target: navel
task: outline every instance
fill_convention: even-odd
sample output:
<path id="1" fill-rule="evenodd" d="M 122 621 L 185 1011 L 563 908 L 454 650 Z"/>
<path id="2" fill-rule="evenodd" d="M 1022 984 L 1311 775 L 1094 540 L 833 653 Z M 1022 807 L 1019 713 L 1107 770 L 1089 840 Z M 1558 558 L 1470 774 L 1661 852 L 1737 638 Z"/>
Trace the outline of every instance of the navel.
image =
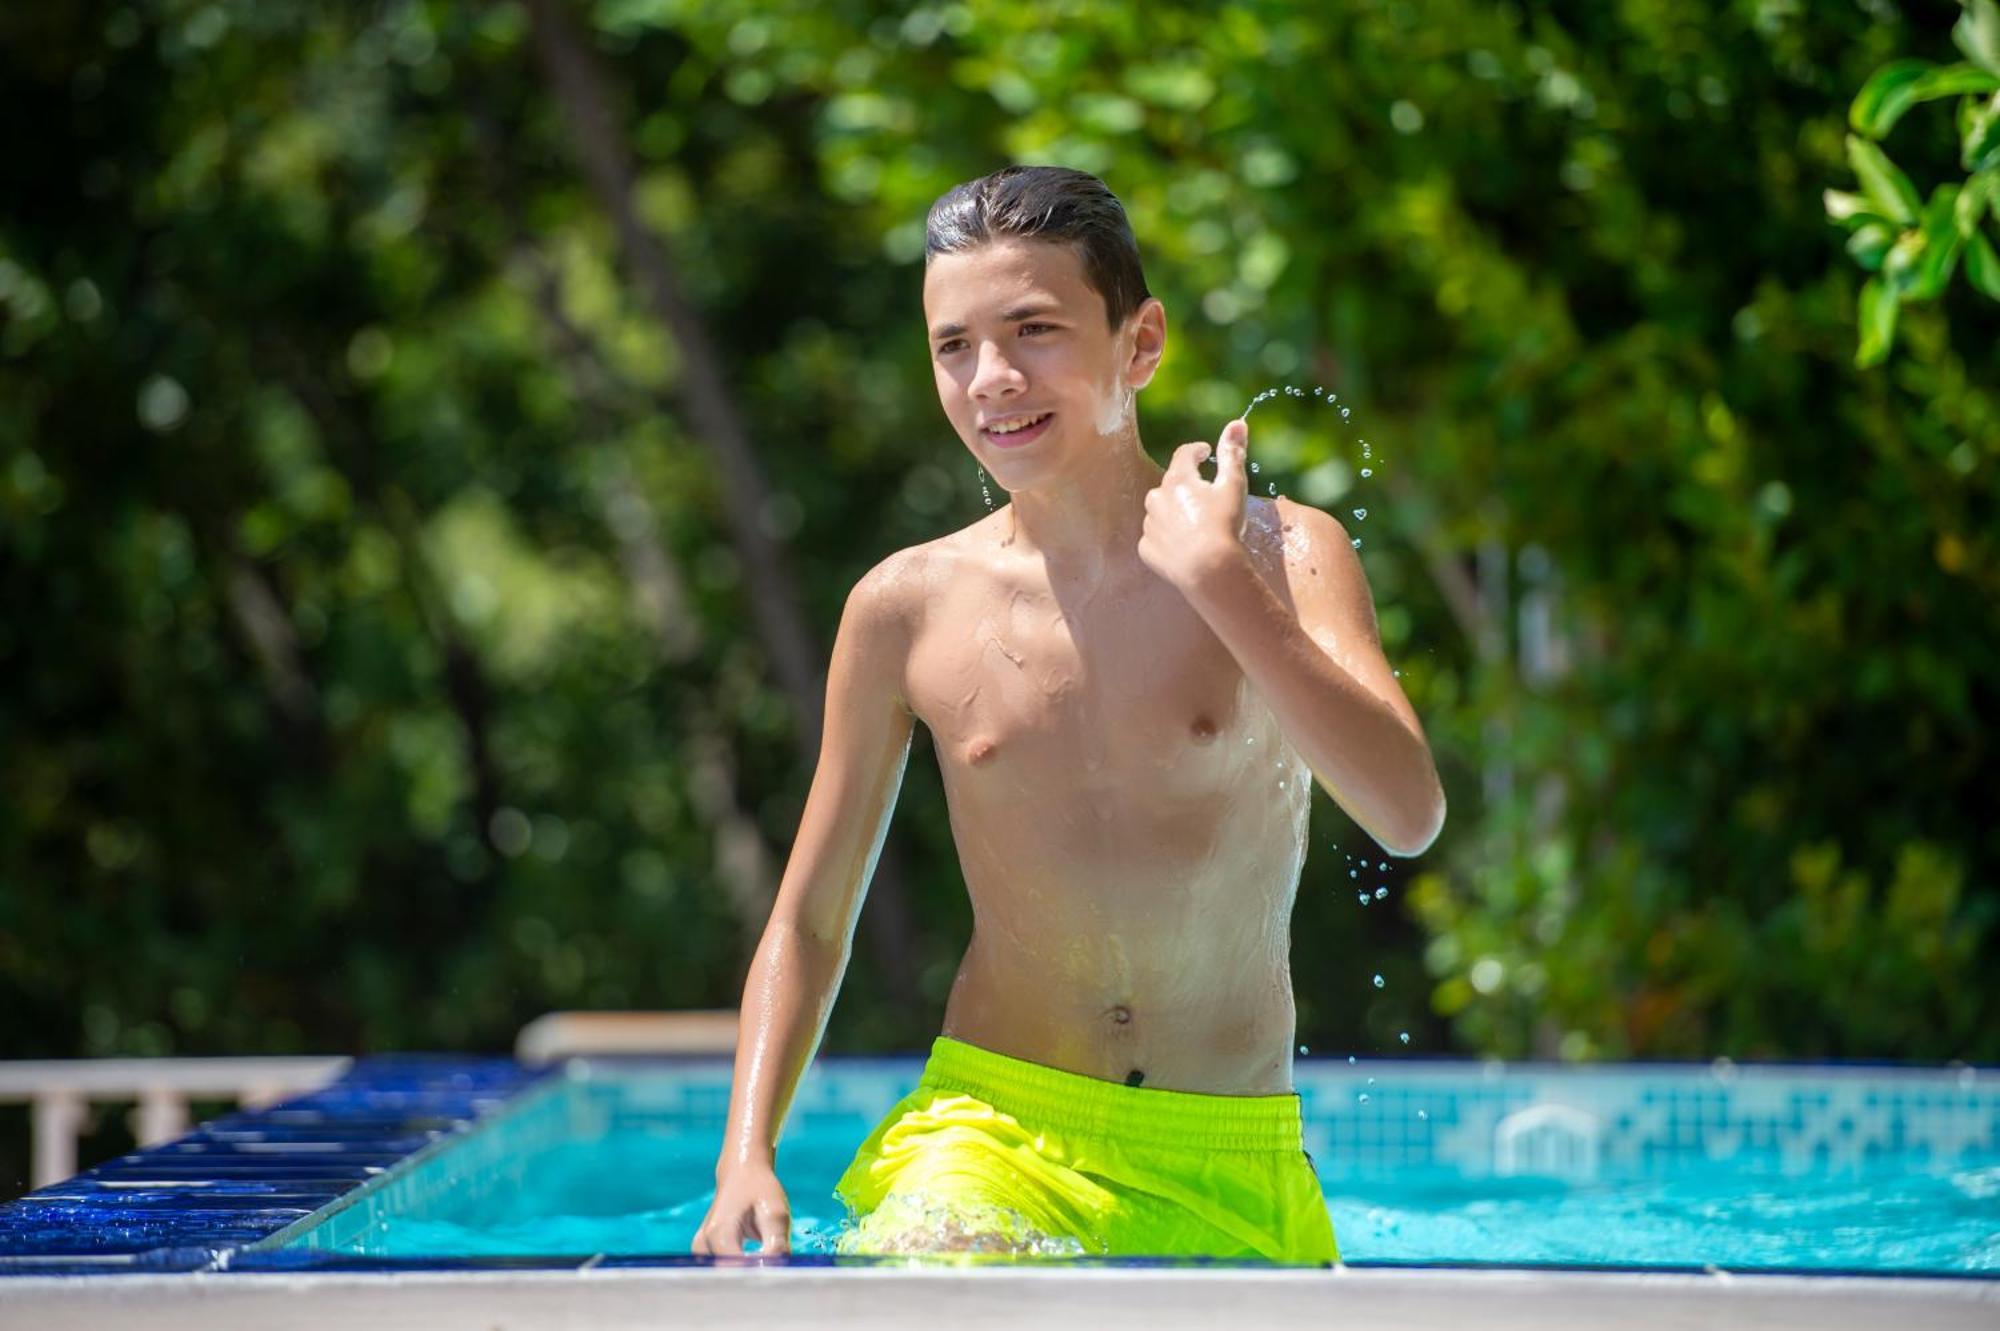
<path id="1" fill-rule="evenodd" d="M 1129 1024 L 1132 1018 L 1131 1010 L 1125 1005 L 1116 1005 L 1110 1009 L 1109 1016 L 1114 1023 L 1121 1025 Z"/>

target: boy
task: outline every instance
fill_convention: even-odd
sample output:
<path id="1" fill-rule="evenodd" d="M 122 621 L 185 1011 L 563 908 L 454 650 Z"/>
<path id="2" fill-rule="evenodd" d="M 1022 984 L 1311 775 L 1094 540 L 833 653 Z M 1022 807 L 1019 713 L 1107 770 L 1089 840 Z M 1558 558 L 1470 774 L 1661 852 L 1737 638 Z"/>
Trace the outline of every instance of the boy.
<path id="1" fill-rule="evenodd" d="M 856 916 L 896 799 L 915 720 L 932 733 L 976 925 L 921 1082 L 863 1143 L 837 1190 L 857 1218 L 839 1250 L 860 1253 L 958 1249 L 1338 1260 L 1337 1249 L 1290 1085 L 1296 1021 L 1288 967 L 1290 914 L 1304 858 L 1312 778 L 1393 855 L 1419 855 L 1440 830 L 1446 806 L 1421 726 L 1382 656 L 1365 574 L 1341 524 L 1316 508 L 1246 494 L 1247 422 L 1231 421 L 1221 434 L 1213 481 L 1199 474 L 1209 443 L 1183 443 L 1163 471 L 1143 451 L 1134 406 L 1165 350 L 1165 307 L 1148 292 L 1124 209 L 1097 178 L 1067 169 L 1010 167 L 947 192 L 929 212 L 924 297 L 937 390 L 953 429 L 1012 502 L 960 531 L 887 557 L 848 596 L 830 662 L 824 743 L 792 855 L 745 987 L 732 1102 L 713 1203 L 694 1240 L 694 1252 L 789 1251 L 789 1206 L 772 1167 L 780 1125 L 820 1037 L 847 960 Z"/>

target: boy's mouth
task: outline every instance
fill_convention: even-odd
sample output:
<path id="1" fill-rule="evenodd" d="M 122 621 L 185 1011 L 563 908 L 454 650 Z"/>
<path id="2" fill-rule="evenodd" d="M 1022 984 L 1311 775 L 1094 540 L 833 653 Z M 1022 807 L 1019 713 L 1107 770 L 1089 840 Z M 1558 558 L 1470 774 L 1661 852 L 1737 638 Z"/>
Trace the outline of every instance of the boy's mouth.
<path id="1" fill-rule="evenodd" d="M 1023 445 L 1045 432 L 1053 415 L 1052 411 L 1006 419 L 981 429 L 981 435 L 997 447 L 1006 448 Z"/>

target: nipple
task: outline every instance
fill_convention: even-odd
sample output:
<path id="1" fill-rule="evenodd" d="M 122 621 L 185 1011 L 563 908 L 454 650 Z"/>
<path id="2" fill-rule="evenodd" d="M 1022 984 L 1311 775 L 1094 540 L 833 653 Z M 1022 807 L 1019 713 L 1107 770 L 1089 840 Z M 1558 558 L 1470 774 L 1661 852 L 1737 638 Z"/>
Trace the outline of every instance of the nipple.
<path id="1" fill-rule="evenodd" d="M 967 762 L 976 765 L 985 762 L 997 751 L 997 744 L 989 738 L 982 737 L 969 744 L 966 751 Z"/>
<path id="2" fill-rule="evenodd" d="M 1190 727 L 1195 738 L 1204 740 L 1214 737 L 1218 729 L 1216 723 L 1210 718 L 1206 716 L 1197 716 Z"/>

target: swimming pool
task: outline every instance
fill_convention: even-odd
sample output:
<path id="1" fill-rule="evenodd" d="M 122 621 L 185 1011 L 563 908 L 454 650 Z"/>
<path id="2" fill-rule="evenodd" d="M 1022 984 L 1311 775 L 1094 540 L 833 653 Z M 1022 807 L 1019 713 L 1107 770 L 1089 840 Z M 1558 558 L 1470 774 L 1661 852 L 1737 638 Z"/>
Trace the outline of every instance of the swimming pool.
<path id="1" fill-rule="evenodd" d="M 827 1256 L 839 1213 L 830 1186 L 865 1130 L 916 1081 L 921 1059 L 821 1059 L 801 1084 L 777 1159 L 795 1211 L 794 1257 L 711 1259 L 687 1254 L 707 1202 L 729 1095 L 728 1059 L 577 1060 L 546 1070 L 490 1059 L 362 1059 L 340 1082 L 267 1111 L 233 1115 L 0 1208 L 1 1324 L 212 1326 L 224 1306 L 250 1325 L 285 1317 L 289 1299 L 325 1296 L 374 1326 L 537 1325 L 654 1325 L 667 1310 L 754 1326 L 852 1320 L 856 1325 L 1014 1324 L 1038 1310 L 1151 1328 L 1213 1321 L 1250 1297 L 1272 1318 L 1380 1317 L 1401 1326 L 1691 1325 L 1746 1314 L 1782 1326 L 2000 1325 L 2000 1076 L 1994 1069 L 1710 1064 L 1571 1066 L 1430 1060 L 1300 1059 L 1296 1072 L 1307 1135 L 1344 1253 L 1335 1269 L 1081 1258 L 941 1273 L 909 1260 Z"/>
<path id="2" fill-rule="evenodd" d="M 2000 1082 L 1972 1071 L 1699 1066 L 1593 1069 L 1486 1064 L 1301 1060 L 1295 1077 L 1313 1155 L 1347 1262 L 1577 1265 L 1770 1271 L 1962 1274 L 2000 1273 Z M 731 1088 L 727 1061 L 691 1062 L 672 1069 L 582 1061 L 527 1094 L 498 1120 L 345 1206 L 288 1227 L 259 1248 L 386 1258 L 686 1253 L 707 1206 Z M 827 1253 L 842 1214 L 831 1188 L 861 1138 L 916 1078 L 915 1062 L 819 1062 L 802 1084 L 777 1160 L 793 1206 L 796 1251 Z"/>

